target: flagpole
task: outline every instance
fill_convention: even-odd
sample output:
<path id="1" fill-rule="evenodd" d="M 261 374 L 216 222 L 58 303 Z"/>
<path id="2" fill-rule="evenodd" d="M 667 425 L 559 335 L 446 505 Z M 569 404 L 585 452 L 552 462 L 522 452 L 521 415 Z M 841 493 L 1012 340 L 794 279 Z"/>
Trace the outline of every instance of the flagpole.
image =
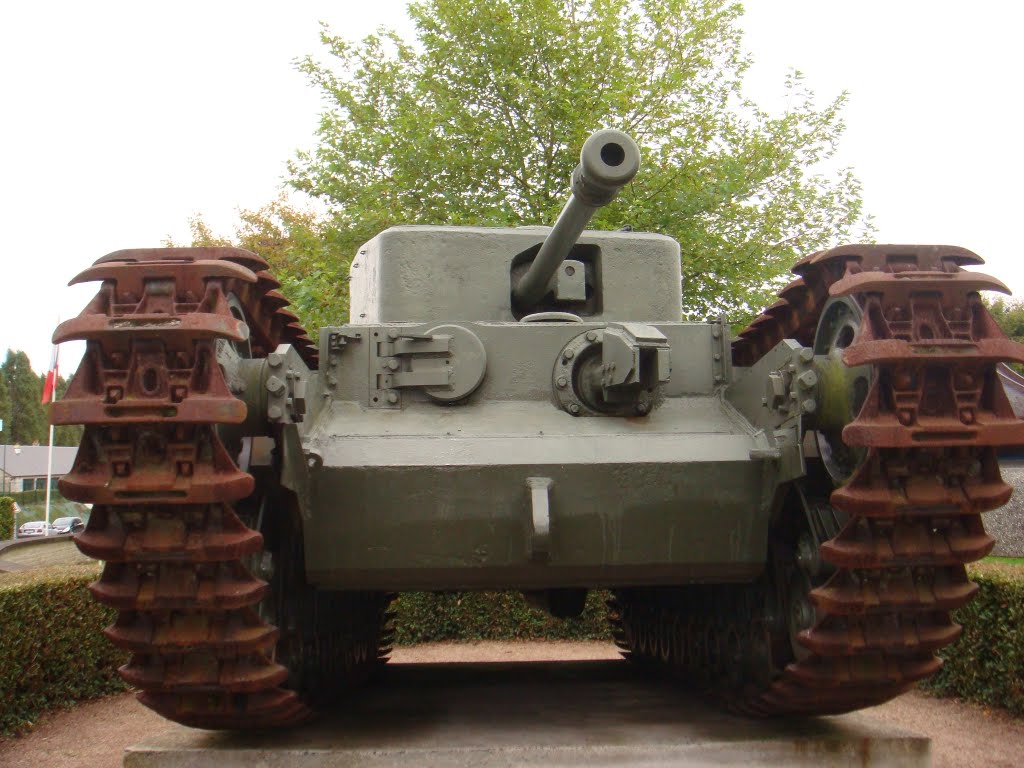
<path id="1" fill-rule="evenodd" d="M 54 426 L 50 423 L 49 430 L 49 445 L 48 450 L 47 473 L 45 505 L 45 517 L 46 527 L 43 534 L 49 536 L 50 518 L 51 490 L 52 465 L 54 432 Z"/>
<path id="2" fill-rule="evenodd" d="M 50 531 L 51 488 L 52 484 L 52 466 L 54 435 L 54 428 L 51 417 L 49 428 L 49 435 L 45 501 L 45 521 L 44 536 L 48 536 Z M 44 401 L 48 401 L 51 405 L 57 400 L 58 367 L 59 346 L 54 344 L 51 368 L 47 375 L 49 386 L 44 386 Z"/>

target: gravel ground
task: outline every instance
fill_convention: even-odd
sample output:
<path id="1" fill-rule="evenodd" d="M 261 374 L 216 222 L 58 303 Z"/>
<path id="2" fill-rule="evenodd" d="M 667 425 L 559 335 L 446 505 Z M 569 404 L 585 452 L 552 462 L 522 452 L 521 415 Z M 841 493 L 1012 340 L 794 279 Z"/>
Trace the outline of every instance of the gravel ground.
<path id="1" fill-rule="evenodd" d="M 73 709 L 43 717 L 32 732 L 18 739 L 0 740 L 0 767 L 9 768 L 118 768 L 124 748 L 167 729 L 168 722 L 138 704 L 130 693 L 81 704 Z M 947 699 L 938 699 L 914 692 L 884 705 L 863 711 L 862 716 L 929 736 L 933 743 L 933 763 L 936 768 L 952 768 L 969 764 L 973 768 L 1021 766 L 1024 753 L 1024 720 L 1014 719 L 1001 712 Z M 393 663 L 433 662 L 536 661 L 618 658 L 614 647 L 606 643 L 545 642 L 537 643 L 488 642 L 465 644 L 432 644 L 395 650 Z"/>
<path id="2" fill-rule="evenodd" d="M 998 556 L 1019 557 L 1024 556 L 1024 465 L 1020 462 L 1001 462 L 1001 469 L 1004 480 L 1014 487 L 1014 493 L 1008 504 L 999 509 L 985 514 L 984 521 L 988 533 L 996 538 L 997 542 L 992 554 Z"/>

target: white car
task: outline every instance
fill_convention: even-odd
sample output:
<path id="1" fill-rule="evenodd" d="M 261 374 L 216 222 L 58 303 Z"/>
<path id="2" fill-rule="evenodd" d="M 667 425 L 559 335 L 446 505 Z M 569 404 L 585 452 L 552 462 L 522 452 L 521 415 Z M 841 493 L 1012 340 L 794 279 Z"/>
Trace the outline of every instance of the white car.
<path id="1" fill-rule="evenodd" d="M 43 521 L 32 521 L 22 524 L 18 530 L 18 538 L 24 537 L 43 536 L 46 532 L 46 523 Z"/>

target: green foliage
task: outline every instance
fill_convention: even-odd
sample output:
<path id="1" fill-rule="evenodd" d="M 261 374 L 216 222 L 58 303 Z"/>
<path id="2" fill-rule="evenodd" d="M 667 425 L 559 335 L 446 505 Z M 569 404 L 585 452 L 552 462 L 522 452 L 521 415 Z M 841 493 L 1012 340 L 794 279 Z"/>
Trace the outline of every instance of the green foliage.
<path id="1" fill-rule="evenodd" d="M 126 688 L 115 671 L 126 660 L 125 654 L 113 647 L 101 633 L 102 628 L 112 622 L 115 613 L 93 601 L 85 586 L 97 577 L 96 565 L 62 567 L 0 575 L 0 688 L 0 734 L 7 735 L 26 729 L 41 712 Z"/>
<path id="2" fill-rule="evenodd" d="M 609 595 L 604 592 L 590 592 L 583 615 L 577 619 L 560 620 L 529 606 L 519 592 L 469 592 L 465 593 L 402 593 L 394 604 L 396 643 L 400 645 L 442 641 L 563 639 L 576 640 L 605 640 L 611 638 L 605 603 Z"/>
<path id="3" fill-rule="evenodd" d="M 26 352 L 7 349 L 5 361 L 0 366 L 0 417 L 4 422 L 4 429 L 0 436 L 0 443 L 24 445 L 48 444 L 49 406 L 41 403 L 45 372 L 41 375 L 34 372 Z M 54 429 L 54 445 L 65 446 L 78 446 L 83 430 L 82 426 L 61 426 Z M 61 397 L 67 389 L 68 381 L 60 376 L 57 383 L 57 398 Z"/>
<path id="4" fill-rule="evenodd" d="M 1024 342 L 1024 300 L 1011 300 L 1000 297 L 993 300 L 985 302 L 991 315 L 1006 335 L 1015 341 Z"/>
<path id="5" fill-rule="evenodd" d="M 54 427 L 54 446 L 79 446 L 84 431 L 84 426 L 80 425 L 59 425 Z M 66 392 L 70 381 L 59 375 L 57 382 L 56 393 L 56 399 L 62 399 Z M 46 405 L 46 420 L 49 421 L 49 413 L 50 405 Z"/>
<path id="6" fill-rule="evenodd" d="M 8 444 L 20 444 L 24 445 L 41 444 L 48 442 L 48 427 L 44 410 L 41 401 L 43 379 L 33 371 L 28 356 L 22 351 L 8 350 L 2 368 L 11 404 L 10 427 L 5 420 L 5 436 Z"/>
<path id="7" fill-rule="evenodd" d="M 14 508 L 14 499 L 5 496 L 0 498 L 0 541 L 6 541 L 14 538 L 15 523 Z"/>
<path id="8" fill-rule="evenodd" d="M 980 590 L 972 602 L 954 614 L 954 619 L 964 627 L 961 637 L 941 653 L 945 663 L 941 671 L 923 685 L 942 695 L 959 697 L 985 704 L 1004 708 L 1017 715 L 1024 715 L 1024 631 L 1024 567 L 992 562 L 975 564 L 970 570 L 971 578 L 979 584 Z"/>
<path id="9" fill-rule="evenodd" d="M 742 96 L 742 79 L 749 62 L 741 50 L 740 5 L 720 0 L 424 0 L 408 6 L 417 36 L 414 45 L 385 29 L 356 44 L 324 30 L 328 61 L 308 57 L 299 64 L 329 104 L 318 129 L 318 145 L 292 162 L 290 183 L 328 206 L 332 241 L 346 256 L 379 231 L 396 223 L 506 225 L 553 223 L 568 190 L 568 179 L 586 135 L 600 127 L 618 127 L 632 134 L 641 146 L 645 167 L 618 200 L 595 217 L 595 228 L 631 227 L 674 236 L 682 246 L 686 314 L 697 318 L 725 310 L 737 321 L 764 305 L 796 258 L 870 228 L 861 217 L 860 183 L 847 168 L 826 177 L 818 164 L 831 159 L 844 126 L 840 116 L 845 93 L 819 107 L 796 71 L 785 82 L 789 105 L 781 115 L 770 115 Z M 319 300 L 341 304 L 338 283 Z"/>
<path id="10" fill-rule="evenodd" d="M 282 197 L 258 210 L 243 210 L 240 214 L 241 223 L 236 229 L 234 241 L 215 235 L 200 216 L 190 220 L 192 246 L 236 245 L 252 251 L 266 259 L 274 276 L 281 282 L 285 293 L 292 303 L 291 309 L 301 317 L 312 338 L 316 339 L 320 327 L 348 322 L 348 270 L 355 248 L 335 229 L 319 219 L 312 211 L 301 209 Z"/>
<path id="11" fill-rule="evenodd" d="M 2 365 L 0 365 L 0 419 L 3 423 L 3 429 L 0 433 L 0 443 L 4 443 L 9 444 L 13 442 L 10 438 L 11 434 L 11 407 L 9 389 L 10 391 Z"/>

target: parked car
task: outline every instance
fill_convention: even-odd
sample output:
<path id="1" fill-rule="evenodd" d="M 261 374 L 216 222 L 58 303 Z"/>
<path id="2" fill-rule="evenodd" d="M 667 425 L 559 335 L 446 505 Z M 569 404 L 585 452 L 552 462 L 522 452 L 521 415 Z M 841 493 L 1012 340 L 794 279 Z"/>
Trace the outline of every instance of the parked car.
<path id="1" fill-rule="evenodd" d="M 78 517 L 62 517 L 53 521 L 50 526 L 50 534 L 70 534 L 77 533 L 85 529 L 85 525 L 82 519 Z"/>
<path id="2" fill-rule="evenodd" d="M 18 530 L 18 537 L 24 537 L 43 536 L 46 532 L 46 523 L 43 521 L 30 521 L 21 525 Z"/>

